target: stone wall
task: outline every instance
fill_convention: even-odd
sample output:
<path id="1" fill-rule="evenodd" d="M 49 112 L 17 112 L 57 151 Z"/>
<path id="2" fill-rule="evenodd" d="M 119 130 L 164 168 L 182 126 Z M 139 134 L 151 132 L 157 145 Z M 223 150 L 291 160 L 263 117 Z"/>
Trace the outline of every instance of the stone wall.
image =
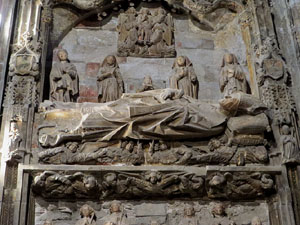
<path id="1" fill-rule="evenodd" d="M 175 29 L 175 38 L 177 55 L 185 55 L 189 57 L 193 64 L 200 84 L 199 93 L 199 98 L 203 100 L 218 100 L 221 96 L 219 89 L 219 71 L 223 56 L 225 52 L 231 52 L 237 55 L 239 61 L 247 73 L 246 60 L 246 52 L 240 29 L 238 23 L 238 17 L 228 19 L 230 22 L 216 33 L 201 30 L 195 25 L 191 21 L 187 16 L 179 16 L 174 15 Z M 110 54 L 116 54 L 118 34 L 116 30 L 118 23 L 117 15 L 110 18 L 102 27 L 87 27 L 82 24 L 72 29 L 59 44 L 59 48 L 65 48 L 69 53 L 70 61 L 76 65 L 80 78 L 80 95 L 79 102 L 97 102 L 97 94 L 96 77 L 101 63 L 106 56 Z M 144 75 L 151 75 L 156 88 L 164 88 L 169 86 L 169 77 L 172 73 L 172 66 L 175 58 L 159 58 L 154 59 L 130 57 L 118 57 L 118 61 L 125 84 L 125 88 L 126 92 L 134 92 L 141 86 Z M 56 10 L 59 19 L 63 11 Z M 54 62 L 56 59 L 56 54 L 54 54 Z"/>

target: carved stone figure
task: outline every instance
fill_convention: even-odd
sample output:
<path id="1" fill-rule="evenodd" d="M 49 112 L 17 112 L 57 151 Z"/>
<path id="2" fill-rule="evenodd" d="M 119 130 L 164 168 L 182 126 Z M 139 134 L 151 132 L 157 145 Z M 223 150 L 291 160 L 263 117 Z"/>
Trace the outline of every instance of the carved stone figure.
<path id="1" fill-rule="evenodd" d="M 10 129 L 9 133 L 10 141 L 10 147 L 11 151 L 14 151 L 19 149 L 21 143 L 23 138 L 22 138 L 20 129 L 20 125 L 22 122 L 22 121 L 19 116 L 16 116 L 11 120 L 10 125 Z"/>
<path id="2" fill-rule="evenodd" d="M 197 218 L 196 219 L 195 211 L 194 207 L 191 205 L 187 205 L 184 209 L 184 215 L 183 217 L 179 223 L 179 225 L 200 225 L 200 224 Z"/>
<path id="3" fill-rule="evenodd" d="M 226 216 L 225 205 L 222 203 L 218 203 L 214 204 L 214 205 L 212 209 L 212 213 L 214 217 L 222 217 Z"/>
<path id="4" fill-rule="evenodd" d="M 119 21 L 118 30 L 119 34 L 118 45 L 118 55 L 121 56 L 152 57 L 174 57 L 176 54 L 175 48 L 174 33 L 174 25 L 173 20 L 171 14 L 167 13 L 163 8 L 143 8 L 138 12 L 133 8 L 129 8 L 125 13 L 121 13 L 119 17 Z"/>
<path id="5" fill-rule="evenodd" d="M 172 100 L 168 98 L 171 98 L 181 91 L 168 88 L 163 90 L 156 90 L 133 94 L 124 94 L 122 98 L 110 104 L 93 104 L 89 103 L 87 108 L 84 104 L 77 104 L 75 111 L 73 103 L 64 103 L 56 102 L 52 104 L 53 110 L 46 111 L 44 121 L 45 125 L 41 125 L 39 131 L 39 142 L 44 147 L 55 147 L 63 142 L 74 140 L 74 138 L 79 141 L 84 139 L 85 141 L 98 139 L 98 141 L 106 141 L 123 139 L 128 138 L 134 139 L 153 140 L 161 139 L 162 140 L 185 140 L 191 138 L 204 138 L 222 134 L 224 131 L 226 120 L 228 116 L 220 111 L 216 105 L 206 103 L 192 98 L 188 96 L 184 96 L 178 99 Z M 252 105 L 251 111 L 255 111 L 261 105 Z M 242 100 L 237 108 L 243 107 Z M 178 123 L 179 118 L 182 118 L 182 123 Z M 235 97 L 228 100 L 235 101 Z M 73 120 L 74 116 L 76 116 L 77 120 Z M 51 123 L 52 127 L 48 128 Z"/>
<path id="6" fill-rule="evenodd" d="M 154 89 L 151 76 L 147 75 L 148 76 L 145 76 L 143 81 L 142 88 L 141 88 L 136 92 L 142 92 L 147 91 L 154 90 Z"/>
<path id="7" fill-rule="evenodd" d="M 283 158 L 282 163 L 285 164 L 300 163 L 300 156 L 299 149 L 298 147 L 296 138 L 291 134 L 290 127 L 286 125 L 283 125 L 281 129 L 281 134 L 282 132 L 280 139 L 281 149 L 283 156 Z"/>
<path id="8" fill-rule="evenodd" d="M 78 221 L 77 221 L 75 225 L 96 225 L 96 217 L 94 209 L 90 206 L 86 204 L 80 208 L 80 213 L 81 219 Z"/>
<path id="9" fill-rule="evenodd" d="M 50 171 L 46 171 L 35 177 L 35 179 L 32 188 L 33 192 L 45 198 L 56 198 L 54 199 L 63 198 L 74 198 L 72 197 L 81 198 L 90 198 L 91 196 L 95 197 L 95 196 L 99 195 L 99 186 L 95 177 L 89 175 L 85 175 L 80 172 L 75 173 L 72 175 L 65 175 Z"/>
<path id="10" fill-rule="evenodd" d="M 269 174 L 264 174 L 256 172 L 250 174 L 241 172 L 232 174 L 228 172 L 224 174 L 216 173 L 218 174 L 213 174 L 206 180 L 207 192 L 209 197 L 214 198 L 242 199 L 253 198 L 261 196 L 265 196 L 272 193 L 274 186 L 274 182 L 272 178 Z"/>
<path id="11" fill-rule="evenodd" d="M 76 102 L 79 94 L 79 80 L 77 71 L 75 65 L 69 62 L 68 58 L 68 54 L 66 50 L 60 49 L 57 54 L 60 62 L 54 64 L 50 74 L 50 101 L 72 102 Z"/>
<path id="12" fill-rule="evenodd" d="M 97 145 L 92 145 L 92 149 L 89 149 L 88 142 L 79 147 L 77 142 L 68 142 L 64 146 L 53 148 L 48 149 L 43 151 L 38 154 L 40 162 L 54 164 L 88 164 L 92 163 L 96 164 L 119 163 L 126 163 L 135 165 L 139 165 L 144 163 L 144 152 L 142 148 L 143 147 L 133 146 L 131 151 L 124 151 L 126 146 L 121 148 L 117 147 L 104 147 L 106 148 L 97 147 Z"/>
<path id="13" fill-rule="evenodd" d="M 121 203 L 118 201 L 113 201 L 110 206 L 110 215 L 107 216 L 103 218 L 104 221 L 108 221 L 116 225 L 129 225 L 128 221 L 127 220 L 127 216 L 125 212 L 123 211 Z"/>
<path id="14" fill-rule="evenodd" d="M 223 58 L 222 67 L 221 65 L 220 85 L 220 89 L 224 96 L 228 96 L 234 93 L 239 92 L 247 93 L 247 82 L 245 74 L 239 64 L 237 59 L 235 55 L 231 54 L 225 54 Z"/>
<path id="15" fill-rule="evenodd" d="M 121 75 L 119 67 L 115 56 L 111 55 L 108 55 L 104 60 L 101 66 L 101 68 L 97 77 L 98 91 L 98 102 L 103 103 L 116 100 L 120 98 L 124 91 L 124 84 Z"/>
<path id="16" fill-rule="evenodd" d="M 183 90 L 184 94 L 196 99 L 198 99 L 198 91 L 199 85 L 197 77 L 193 68 L 193 66 L 188 57 L 184 56 L 178 56 L 173 65 L 173 74 L 170 78 L 170 87 L 174 89 L 176 89 Z"/>

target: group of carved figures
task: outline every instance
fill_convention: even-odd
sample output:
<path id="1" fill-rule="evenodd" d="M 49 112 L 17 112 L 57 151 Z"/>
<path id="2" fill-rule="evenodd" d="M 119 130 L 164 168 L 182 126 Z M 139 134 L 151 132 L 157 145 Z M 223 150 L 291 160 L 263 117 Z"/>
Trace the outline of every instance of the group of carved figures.
<path id="1" fill-rule="evenodd" d="M 58 50 L 58 57 L 60 62 L 54 64 L 53 68 L 50 75 L 51 93 L 51 100 L 65 102 L 76 102 L 79 92 L 79 81 L 77 72 L 75 66 L 68 61 L 68 55 L 66 50 Z M 124 92 L 124 84 L 117 61 L 116 57 L 112 55 L 105 57 L 97 77 L 98 91 L 98 102 L 103 103 L 118 100 Z M 234 54 L 225 54 L 223 59 L 220 77 L 220 89 L 224 96 L 221 104 L 233 108 L 235 104 L 227 103 L 230 98 L 238 93 L 247 93 L 248 89 L 246 77 Z M 170 77 L 170 88 L 180 90 L 181 95 L 189 96 L 195 99 L 198 99 L 198 89 L 199 85 L 197 77 L 192 64 L 188 57 L 180 56 L 175 60 L 173 67 L 173 73 Z M 282 141 L 283 163 L 298 163 L 300 160 L 299 153 L 297 149 L 296 140 L 290 132 L 288 126 L 284 125 L 282 128 Z M 150 76 L 146 76 L 141 89 L 137 90 L 137 92 L 141 92 L 154 90 L 152 80 Z M 232 121 L 236 120 L 235 124 L 237 124 L 239 117 L 236 119 L 232 117 Z M 234 141 L 234 137 L 229 138 Z M 260 143 L 254 143 L 255 146 Z"/>
<path id="2" fill-rule="evenodd" d="M 174 26 L 173 19 L 170 13 L 168 13 L 162 8 L 153 9 L 143 8 L 138 12 L 132 7 L 123 13 L 119 16 L 119 24 L 118 29 L 119 33 L 118 48 L 118 54 L 121 56 L 130 56 L 153 57 L 172 57 L 176 55 L 175 49 L 174 42 Z"/>
<path id="3" fill-rule="evenodd" d="M 58 53 L 59 62 L 54 64 L 50 76 L 50 99 L 53 101 L 72 102 L 76 102 L 77 98 L 79 95 L 79 80 L 77 71 L 75 65 L 69 62 L 68 58 L 68 54 L 66 50 L 60 49 Z M 115 56 L 109 55 L 104 59 L 97 77 L 98 91 L 98 102 L 103 103 L 119 99 L 124 92 L 124 82 Z M 170 88 L 182 90 L 183 94 L 193 98 L 198 99 L 198 95 L 199 83 L 191 61 L 185 56 L 178 56 L 173 65 L 173 74 L 169 77 Z M 220 79 L 220 88 L 226 97 L 234 93 L 239 92 L 247 93 L 247 83 L 245 75 L 240 66 L 236 58 L 233 54 L 226 54 L 223 59 L 222 68 Z M 138 92 L 148 91 L 154 89 L 150 75 L 144 78 L 143 87 Z"/>
<path id="4" fill-rule="evenodd" d="M 86 174 L 79 172 L 68 175 L 51 171 L 45 171 L 35 177 L 32 187 L 33 193 L 48 199 L 66 199 L 70 198 L 83 199 L 104 199 L 108 198 L 129 199 L 137 199 L 144 198 L 159 199 L 163 197 L 174 198 L 197 197 L 202 197 L 206 196 L 211 199 L 228 199 L 232 200 L 265 198 L 274 192 L 274 182 L 273 178 L 270 174 L 257 172 L 248 173 L 246 172 L 232 172 L 220 173 L 222 172 L 211 173 L 205 177 L 193 173 L 181 171 L 169 172 L 154 171 L 134 172 L 117 172 L 113 171 L 98 175 Z"/>
<path id="5" fill-rule="evenodd" d="M 81 218 L 77 221 L 75 225 L 99 225 L 97 224 L 106 225 L 130 225 L 126 211 L 124 211 L 122 204 L 118 201 L 113 201 L 110 205 L 109 211 L 109 215 L 105 216 L 100 220 L 103 222 L 99 222 L 98 218 L 97 218 L 95 210 L 89 205 L 85 204 L 80 209 L 80 216 Z M 222 224 L 231 225 L 238 225 L 234 221 L 227 219 L 226 208 L 225 204 L 221 203 L 215 203 L 211 210 L 212 217 L 217 218 L 220 222 L 215 223 L 212 225 L 224 225 Z M 200 220 L 196 214 L 194 206 L 188 203 L 184 208 L 182 217 L 179 221 L 178 225 L 200 225 Z M 262 225 L 262 220 L 256 216 L 247 224 L 252 225 Z M 150 225 L 165 225 L 165 223 L 161 224 L 161 223 L 155 220 L 151 220 Z M 56 225 L 50 220 L 46 220 L 43 225 Z M 225 219 L 226 223 L 222 223 Z"/>

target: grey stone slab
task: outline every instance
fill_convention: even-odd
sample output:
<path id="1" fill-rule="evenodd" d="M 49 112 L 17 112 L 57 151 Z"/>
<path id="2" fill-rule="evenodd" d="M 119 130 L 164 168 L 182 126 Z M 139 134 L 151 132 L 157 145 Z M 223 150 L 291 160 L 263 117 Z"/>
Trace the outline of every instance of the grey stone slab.
<path id="1" fill-rule="evenodd" d="M 166 209 L 166 205 L 164 204 L 151 204 L 143 203 L 137 208 L 135 212 L 137 217 L 155 216 L 165 216 L 167 213 Z"/>

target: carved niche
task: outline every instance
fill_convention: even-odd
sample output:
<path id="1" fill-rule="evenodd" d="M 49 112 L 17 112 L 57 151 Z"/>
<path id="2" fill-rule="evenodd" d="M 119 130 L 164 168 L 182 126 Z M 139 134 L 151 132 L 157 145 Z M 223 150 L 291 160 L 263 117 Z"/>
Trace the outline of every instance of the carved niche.
<path id="1" fill-rule="evenodd" d="M 139 12 L 134 8 L 129 8 L 125 13 L 121 13 L 119 17 L 119 21 L 118 30 L 119 34 L 118 41 L 118 55 L 128 57 L 126 56 L 143 57 L 153 58 L 170 57 L 175 57 L 176 55 L 174 33 L 174 26 L 173 19 L 170 13 L 168 13 L 162 8 L 156 8 L 152 9 L 146 8 L 142 8 Z"/>

